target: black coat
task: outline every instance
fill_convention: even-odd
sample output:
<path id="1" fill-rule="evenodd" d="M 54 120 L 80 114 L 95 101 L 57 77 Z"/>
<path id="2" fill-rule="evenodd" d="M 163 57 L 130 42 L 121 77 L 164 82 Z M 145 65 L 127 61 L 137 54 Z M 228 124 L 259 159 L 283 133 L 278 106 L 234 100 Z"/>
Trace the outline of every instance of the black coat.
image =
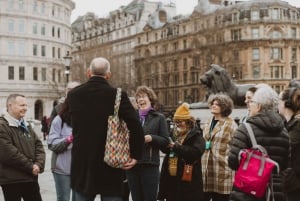
<path id="1" fill-rule="evenodd" d="M 93 76 L 87 82 L 71 90 L 68 94 L 67 102 L 68 101 L 72 124 L 74 138 L 73 142 L 71 168 L 71 188 L 86 195 L 92 195 L 101 194 L 106 196 L 113 195 L 111 196 L 121 195 L 122 189 L 123 170 L 110 167 L 103 161 L 107 131 L 107 124 L 108 116 L 113 114 L 116 95 L 117 90 L 109 85 L 105 78 Z M 144 141 L 144 133 L 137 114 L 132 106 L 126 93 L 122 91 L 119 115 L 126 123 L 130 132 L 130 145 L 131 157 L 137 159 L 141 158 Z"/>
<path id="2" fill-rule="evenodd" d="M 166 153 L 162 166 L 160 183 L 158 199 L 165 199 L 173 201 L 201 201 L 203 198 L 203 187 L 202 176 L 201 157 L 205 149 L 205 141 L 202 134 L 198 128 L 194 127 L 193 129 L 187 136 L 182 144 L 183 145 L 175 144 L 173 150 L 178 158 L 177 172 L 177 176 L 170 176 L 168 169 L 168 164 L 170 149 L 164 150 Z M 184 164 L 193 164 L 192 182 L 187 182 L 181 180 L 182 176 Z"/>
<path id="3" fill-rule="evenodd" d="M 287 168 L 289 152 L 289 139 L 287 133 L 287 131 L 284 126 L 284 122 L 281 116 L 277 113 L 269 111 L 271 112 L 260 113 L 250 118 L 246 121 L 249 123 L 253 130 L 257 143 L 262 146 L 266 149 L 270 158 L 277 162 L 279 165 L 281 171 Z M 231 148 L 229 153 L 228 162 L 231 169 L 237 170 L 239 166 L 238 156 L 241 149 L 248 148 L 252 147 L 251 141 L 248 134 L 247 130 L 244 124 L 241 124 L 235 132 L 234 137 L 231 143 Z M 230 196 L 230 200 L 239 201 L 254 201 L 259 200 L 253 196 L 249 196 L 235 188 L 234 187 Z M 280 188 L 281 184 L 280 177 L 277 175 L 273 174 L 273 186 L 275 193 L 275 200 L 277 201 L 284 200 L 284 196 Z"/>

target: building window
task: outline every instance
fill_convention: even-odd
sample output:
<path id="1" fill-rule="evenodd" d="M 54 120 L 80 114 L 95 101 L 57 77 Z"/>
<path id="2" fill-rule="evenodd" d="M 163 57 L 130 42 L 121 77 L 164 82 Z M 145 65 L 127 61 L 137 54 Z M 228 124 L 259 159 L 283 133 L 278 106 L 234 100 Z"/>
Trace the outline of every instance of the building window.
<path id="1" fill-rule="evenodd" d="M 57 37 L 60 38 L 60 28 L 58 28 L 57 31 Z"/>
<path id="2" fill-rule="evenodd" d="M 271 66 L 271 78 L 277 79 L 278 78 L 283 78 L 283 66 Z"/>
<path id="3" fill-rule="evenodd" d="M 237 41 L 241 40 L 241 30 L 239 29 L 234 29 L 236 30 L 231 30 L 231 37 L 232 41 Z"/>
<path id="4" fill-rule="evenodd" d="M 258 39 L 259 37 L 259 28 L 256 27 L 251 29 L 252 39 Z"/>
<path id="5" fill-rule="evenodd" d="M 188 76 L 189 75 L 185 72 L 183 75 L 183 84 L 187 84 Z"/>
<path id="6" fill-rule="evenodd" d="M 42 76 L 41 74 L 42 78 L 42 81 L 46 81 L 46 68 L 42 68 L 42 72 L 41 70 Z"/>
<path id="7" fill-rule="evenodd" d="M 252 74 L 254 79 L 256 79 L 260 78 L 260 66 L 255 66 L 252 68 L 253 70 Z"/>
<path id="8" fill-rule="evenodd" d="M 25 24 L 24 20 L 20 20 L 19 23 L 19 33 L 24 33 L 25 31 Z"/>
<path id="9" fill-rule="evenodd" d="M 239 51 L 237 50 L 233 50 L 233 57 L 234 61 L 239 61 Z"/>
<path id="10" fill-rule="evenodd" d="M 14 0 L 8 0 L 8 10 L 13 10 L 14 8 Z"/>
<path id="11" fill-rule="evenodd" d="M 252 21 L 257 20 L 259 20 L 260 17 L 259 12 L 258 10 L 254 10 L 252 11 L 251 12 L 251 19 Z"/>
<path id="12" fill-rule="evenodd" d="M 37 67 L 33 67 L 33 80 L 36 81 L 38 80 L 38 68 Z"/>
<path id="13" fill-rule="evenodd" d="M 38 27 L 37 23 L 34 23 L 33 26 L 33 34 L 37 34 L 38 32 Z"/>
<path id="14" fill-rule="evenodd" d="M 270 38 L 274 39 L 278 39 L 283 37 L 282 36 L 281 32 L 277 31 L 272 31 L 270 34 Z"/>
<path id="15" fill-rule="evenodd" d="M 37 56 L 38 54 L 38 46 L 35 44 L 33 44 L 33 56 Z"/>
<path id="16" fill-rule="evenodd" d="M 58 74 L 57 72 L 58 78 L 58 83 L 62 82 L 61 81 L 61 70 L 58 70 Z"/>
<path id="17" fill-rule="evenodd" d="M 8 31 L 12 33 L 13 31 L 14 33 L 14 21 L 12 20 L 8 20 Z"/>
<path id="18" fill-rule="evenodd" d="M 277 60 L 275 59 L 279 60 L 277 59 L 282 59 L 283 58 L 282 53 L 282 48 L 272 48 L 271 51 L 271 59 Z"/>
<path id="19" fill-rule="evenodd" d="M 57 50 L 57 57 L 60 58 L 61 58 L 61 49 L 59 47 Z"/>
<path id="20" fill-rule="evenodd" d="M 53 25 L 52 30 L 52 37 L 55 37 L 55 27 Z"/>
<path id="21" fill-rule="evenodd" d="M 296 39 L 297 35 L 296 37 L 297 33 L 297 29 L 293 27 L 292 29 L 291 27 L 291 37 L 294 39 Z"/>
<path id="22" fill-rule="evenodd" d="M 260 58 L 260 53 L 259 48 L 253 48 L 252 51 L 252 60 L 259 60 Z"/>
<path id="23" fill-rule="evenodd" d="M 271 17 L 273 20 L 277 20 L 280 19 L 280 13 L 278 8 L 273 8 L 271 11 Z"/>
<path id="24" fill-rule="evenodd" d="M 46 56 L 46 46 L 42 45 L 41 48 L 41 56 Z"/>
<path id="25" fill-rule="evenodd" d="M 44 23 L 41 27 L 41 35 L 45 36 L 46 34 L 46 25 Z"/>
<path id="26" fill-rule="evenodd" d="M 24 56 L 25 54 L 25 42 L 19 42 L 18 46 L 19 44 L 19 49 L 18 47 L 19 54 L 20 56 Z"/>
<path id="27" fill-rule="evenodd" d="M 41 6 L 41 14 L 45 14 L 45 3 L 42 3 Z"/>
<path id="28" fill-rule="evenodd" d="M 38 12 L 38 6 L 37 1 L 34 1 L 33 6 L 33 12 L 36 13 Z"/>
<path id="29" fill-rule="evenodd" d="M 55 47 L 52 47 L 52 57 L 55 58 Z"/>
<path id="30" fill-rule="evenodd" d="M 19 0 L 19 10 L 22 10 L 20 11 L 24 10 L 24 0 Z"/>
<path id="31" fill-rule="evenodd" d="M 19 80 L 25 80 L 25 67 L 24 66 L 20 66 L 19 69 Z"/>
<path id="32" fill-rule="evenodd" d="M 55 82 L 56 80 L 56 69 L 52 69 L 52 81 Z"/>
<path id="33" fill-rule="evenodd" d="M 233 13 L 232 16 L 232 22 L 234 23 L 238 23 L 239 19 L 239 14 L 237 13 Z"/>
<path id="34" fill-rule="evenodd" d="M 297 59 L 297 48 L 292 48 L 291 51 L 291 59 L 292 61 L 296 61 Z"/>
<path id="35" fill-rule="evenodd" d="M 15 49 L 15 43 L 10 41 L 8 43 L 8 54 L 11 55 L 15 55 L 16 54 Z"/>
<path id="36" fill-rule="evenodd" d="M 14 80 L 14 66 L 8 66 L 8 79 L 10 80 Z"/>
<path id="37" fill-rule="evenodd" d="M 187 58 L 184 58 L 183 61 L 183 69 L 186 70 L 187 70 L 187 66 L 188 68 L 187 63 Z"/>
<path id="38" fill-rule="evenodd" d="M 291 66 L 291 79 L 296 79 L 297 77 L 297 66 Z"/>

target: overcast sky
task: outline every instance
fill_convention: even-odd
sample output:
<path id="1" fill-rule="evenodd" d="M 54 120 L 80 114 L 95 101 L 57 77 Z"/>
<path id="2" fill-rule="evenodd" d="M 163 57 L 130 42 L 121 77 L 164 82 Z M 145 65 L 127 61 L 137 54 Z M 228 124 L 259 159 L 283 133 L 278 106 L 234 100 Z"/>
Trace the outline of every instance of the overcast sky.
<path id="1" fill-rule="evenodd" d="M 93 12 L 99 17 L 107 17 L 110 11 L 117 10 L 120 6 L 127 5 L 133 0 L 73 0 L 76 4 L 76 6 L 72 13 L 71 20 L 72 23 L 79 16 L 84 15 L 88 12 Z M 177 14 L 186 14 L 191 13 L 198 2 L 198 0 L 160 0 L 163 2 L 175 2 L 176 4 L 177 10 Z M 288 2 L 292 5 L 298 7 L 300 7 L 300 0 L 285 0 Z M 155 1 L 159 1 L 157 0 L 152 0 Z"/>

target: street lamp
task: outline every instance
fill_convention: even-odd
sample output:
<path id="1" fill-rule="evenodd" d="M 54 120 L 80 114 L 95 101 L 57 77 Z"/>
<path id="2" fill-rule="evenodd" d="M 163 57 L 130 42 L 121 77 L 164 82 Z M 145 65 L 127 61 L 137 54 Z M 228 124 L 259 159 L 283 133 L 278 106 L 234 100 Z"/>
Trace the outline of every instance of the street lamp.
<path id="1" fill-rule="evenodd" d="M 69 53 L 69 51 L 67 51 L 67 53 L 65 57 L 63 57 L 63 58 L 65 62 L 65 68 L 66 82 L 67 83 L 69 82 L 70 68 L 70 64 L 72 60 L 72 58 Z"/>

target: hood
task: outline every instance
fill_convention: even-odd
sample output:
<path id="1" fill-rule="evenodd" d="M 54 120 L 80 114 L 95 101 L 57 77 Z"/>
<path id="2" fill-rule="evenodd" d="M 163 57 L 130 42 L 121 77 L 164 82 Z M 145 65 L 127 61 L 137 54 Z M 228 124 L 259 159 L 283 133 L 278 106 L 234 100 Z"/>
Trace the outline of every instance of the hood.
<path id="1" fill-rule="evenodd" d="M 284 121 L 282 117 L 277 113 L 272 111 L 267 111 L 269 112 L 259 113 L 256 115 L 251 117 L 246 121 L 253 124 L 260 128 L 260 129 L 269 133 L 277 133 L 283 130 L 284 128 Z"/>

